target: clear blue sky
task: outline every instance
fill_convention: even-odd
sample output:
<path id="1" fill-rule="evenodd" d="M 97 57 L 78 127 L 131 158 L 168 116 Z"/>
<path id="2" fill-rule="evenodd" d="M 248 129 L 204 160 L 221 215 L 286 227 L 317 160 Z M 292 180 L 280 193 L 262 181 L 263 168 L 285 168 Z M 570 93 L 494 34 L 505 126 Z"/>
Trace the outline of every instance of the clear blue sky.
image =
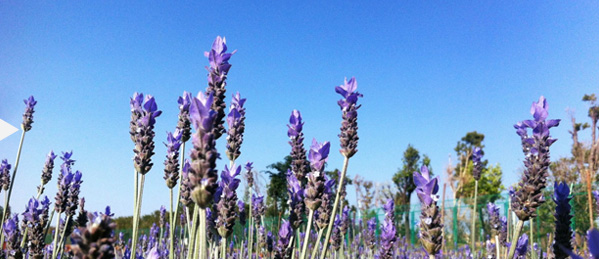
<path id="1" fill-rule="evenodd" d="M 475 130 L 485 134 L 486 156 L 491 164 L 500 163 L 504 170 L 504 182 L 508 185 L 514 183 L 523 158 L 518 137 L 512 127 L 515 122 L 529 118 L 529 106 L 541 95 L 547 96 L 551 118 L 562 118 L 565 122 L 551 133 L 560 140 L 552 147 L 552 158 L 567 156 L 570 145 L 567 107 L 574 109 L 579 120 L 586 116 L 586 106 L 580 100 L 584 93 L 599 92 L 599 3 L 594 1 L 528 3 L 511 3 L 503 1 L 429 2 L 381 1 L 376 2 L 332 1 L 278 1 L 263 3 L 252 1 L 221 1 L 217 4 L 177 2 L 122 3 L 118 1 L 54 3 L 25 3 L 14 1 L 0 4 L 0 119 L 19 126 L 24 107 L 21 100 L 32 94 L 38 99 L 33 128 L 27 135 L 12 204 L 19 212 L 34 193 L 46 153 L 52 148 L 56 151 L 73 150 L 77 169 L 84 173 L 82 195 L 86 196 L 89 210 L 98 210 L 109 203 L 118 215 L 132 215 L 133 178 L 132 145 L 128 132 L 130 96 L 136 91 L 154 95 L 163 113 L 157 123 L 155 167 L 148 175 L 143 207 L 144 214 L 167 203 L 168 192 L 163 179 L 164 143 L 167 130 L 173 130 L 177 119 L 177 97 L 185 90 L 196 93 L 205 89 L 207 60 L 203 55 L 217 35 L 226 36 L 229 48 L 239 50 L 231 59 L 227 98 L 237 90 L 248 99 L 245 140 L 240 161 L 254 161 L 257 170 L 264 170 L 268 164 L 281 160 L 289 151 L 285 126 L 292 109 L 303 111 L 306 139 L 329 140 L 337 151 L 340 115 L 334 86 L 342 84 L 344 77 L 356 76 L 363 106 L 359 111 L 359 152 L 350 162 L 349 175 L 359 174 L 378 182 L 388 182 L 401 163 L 402 152 L 409 143 L 431 157 L 433 169 L 439 174 L 443 171 L 456 143 L 466 132 Z M 20 131 L 0 142 L 0 157 L 14 162 Z M 341 166 L 342 156 L 332 151 L 328 168 Z M 46 190 L 53 198 L 56 185 L 54 180 Z"/>

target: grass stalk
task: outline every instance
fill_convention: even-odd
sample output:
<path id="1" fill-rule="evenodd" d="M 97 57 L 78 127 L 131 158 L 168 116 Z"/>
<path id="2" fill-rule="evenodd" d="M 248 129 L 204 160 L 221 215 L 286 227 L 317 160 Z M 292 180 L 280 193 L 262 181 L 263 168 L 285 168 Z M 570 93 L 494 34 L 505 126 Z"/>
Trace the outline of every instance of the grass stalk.
<path id="1" fill-rule="evenodd" d="M 308 217 L 308 222 L 306 226 L 305 236 L 303 244 L 303 246 L 299 259 L 305 259 L 307 249 L 309 241 L 311 228 L 313 219 L 314 210 L 310 209 Z"/>
<path id="2" fill-rule="evenodd" d="M 508 258 L 513 258 L 517 242 L 519 238 L 522 227 L 524 223 L 522 220 L 518 219 L 518 221 L 516 224 L 516 225 L 513 230 L 513 236 L 511 242 L 512 245 L 510 246 L 507 259 Z"/>
<path id="3" fill-rule="evenodd" d="M 478 180 L 476 180 L 475 183 L 473 207 L 472 211 L 471 230 L 471 248 L 473 252 L 473 254 L 476 254 L 476 226 L 475 228 L 476 222 L 477 202 Z"/>
<path id="4" fill-rule="evenodd" d="M 22 132 L 16 157 L 16 160 L 11 178 L 8 192 L 7 192 L 3 209 L 2 217 L 2 221 L 0 221 L 0 244 L 4 244 L 4 242 L 5 238 L 3 229 L 5 220 L 7 219 L 7 214 L 11 196 L 13 187 L 16 177 L 17 170 L 19 165 L 21 153 L 24 141 L 25 133 L 27 132 L 23 129 L 23 125 L 22 128 Z"/>

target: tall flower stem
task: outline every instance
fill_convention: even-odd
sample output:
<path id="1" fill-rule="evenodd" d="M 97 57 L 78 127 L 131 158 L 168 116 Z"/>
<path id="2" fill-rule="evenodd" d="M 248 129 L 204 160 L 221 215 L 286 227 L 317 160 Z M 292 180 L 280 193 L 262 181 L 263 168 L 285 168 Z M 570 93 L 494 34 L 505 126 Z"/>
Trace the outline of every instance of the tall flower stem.
<path id="1" fill-rule="evenodd" d="M 471 230 L 471 248 L 473 252 L 473 254 L 475 254 L 476 248 L 476 227 L 475 229 L 476 221 L 477 199 L 478 184 L 478 180 L 476 180 L 475 183 L 473 208 L 472 211 Z"/>
<path id="2" fill-rule="evenodd" d="M 324 228 L 318 231 L 318 235 L 310 258 L 317 258 L 316 255 L 317 252 L 320 244 L 320 241 L 324 232 Z"/>
<path id="3" fill-rule="evenodd" d="M 329 222 L 326 233 L 320 259 L 324 259 L 328 248 L 328 244 L 333 227 L 337 210 L 337 208 L 339 205 L 340 193 L 343 185 L 347 170 L 349 158 L 345 157 L 342 170 L 337 187 L 336 194 L 334 202 L 331 213 Z"/>
<path id="4" fill-rule="evenodd" d="M 198 224 L 198 216 L 199 210 L 197 204 L 194 208 L 192 219 L 192 224 L 190 230 L 189 228 L 189 233 L 188 250 L 187 259 L 191 259 L 195 257 L 195 250 L 194 252 L 195 246 L 195 241 L 197 237 L 196 232 L 197 232 Z"/>
<path id="5" fill-rule="evenodd" d="M 252 258 L 253 248 L 253 228 L 254 222 L 252 214 L 253 208 L 252 202 L 249 202 L 249 217 L 250 221 L 248 227 L 248 254 L 250 259 Z M 252 194 L 252 188 L 250 188 L 250 198 Z"/>
<path id="6" fill-rule="evenodd" d="M 62 231 L 58 248 L 55 248 L 56 251 L 57 249 L 56 257 L 58 257 L 58 255 L 61 255 L 60 257 L 62 258 L 62 254 L 64 246 L 66 241 L 65 239 L 66 231 L 68 227 L 68 224 L 71 219 L 71 216 L 67 216 L 65 223 L 65 224 Z"/>
<path id="7" fill-rule="evenodd" d="M 587 171 L 586 177 L 586 181 L 588 205 L 589 218 L 590 226 L 589 230 L 592 229 L 593 229 L 594 225 L 593 206 L 593 204 L 591 196 L 592 189 L 591 176 L 591 171 L 590 169 L 588 170 L 584 170 Z"/>
<path id="8" fill-rule="evenodd" d="M 533 218 L 530 218 L 529 221 L 529 232 L 530 232 L 529 236 L 529 240 L 531 255 L 533 259 L 537 258 L 536 257 L 536 255 L 534 251 L 534 243 L 533 228 L 533 224 L 534 222 Z"/>
<path id="9" fill-rule="evenodd" d="M 226 258 L 226 242 L 227 238 L 225 237 L 224 236 L 221 240 L 221 258 Z"/>
<path id="10" fill-rule="evenodd" d="M 170 252 L 170 251 L 174 251 L 174 237 L 175 237 L 174 233 L 176 229 L 176 223 L 179 206 L 180 202 L 179 201 L 181 193 L 181 188 L 178 188 L 178 192 L 177 197 L 175 201 L 176 205 L 174 212 L 173 209 L 173 192 L 171 188 L 170 191 L 170 230 L 169 234 L 170 240 L 169 247 L 169 258 L 174 259 L 174 253 Z M 181 149 L 181 162 L 179 175 L 182 175 L 182 171 L 184 166 L 185 156 L 185 142 L 182 142 Z"/>
<path id="11" fill-rule="evenodd" d="M 60 218 L 60 214 L 59 212 L 56 222 L 56 226 L 54 232 L 53 248 L 53 252 L 52 257 L 54 259 L 55 258 L 55 254 L 57 251 L 57 250 L 59 235 Z"/>
<path id="12" fill-rule="evenodd" d="M 139 194 L 138 194 L 136 199 L 137 203 L 135 207 L 134 222 L 132 240 L 131 254 L 135 256 L 136 252 L 137 244 L 137 239 L 139 228 L 139 220 L 141 212 L 142 201 L 145 178 L 145 176 L 143 173 L 139 182 L 139 188 L 138 190 Z"/>
<path id="13" fill-rule="evenodd" d="M 207 252 L 206 241 L 206 235 L 207 237 L 206 228 L 206 209 L 204 208 L 200 208 L 199 210 L 200 224 L 200 228 L 198 232 L 197 231 L 196 236 L 199 234 L 199 239 L 196 237 L 196 242 L 199 241 L 199 259 L 206 259 Z M 197 248 L 198 247 L 196 243 L 196 250 Z"/>
<path id="14" fill-rule="evenodd" d="M 307 249 L 309 241 L 311 228 L 313 219 L 314 210 L 310 209 L 308 217 L 308 222 L 306 226 L 305 238 L 304 239 L 303 246 L 300 257 L 299 259 L 305 259 Z"/>
<path id="15" fill-rule="evenodd" d="M 495 242 L 496 254 L 496 258 L 499 259 L 500 257 L 500 249 L 499 236 L 497 235 L 495 235 Z"/>
<path id="16" fill-rule="evenodd" d="M 525 222 L 519 219 L 518 220 L 515 227 L 513 229 L 513 236 L 511 241 L 511 245 L 509 249 L 508 256 L 507 258 L 513 258 L 516 246 L 518 246 L 516 244 L 519 238 L 519 237 L 524 223 Z"/>
<path id="17" fill-rule="evenodd" d="M 2 233 L 0 239 L 0 244 L 4 244 L 5 237 L 3 233 L 4 223 L 6 219 L 6 214 L 7 214 L 11 196 L 14 182 L 19 164 L 22 149 L 25 135 L 26 132 L 22 125 L 22 132 L 17 153 L 16 160 L 11 178 L 8 192 L 7 192 L 4 206 L 2 216 L 2 220 L 0 223 L 0 233 Z"/>

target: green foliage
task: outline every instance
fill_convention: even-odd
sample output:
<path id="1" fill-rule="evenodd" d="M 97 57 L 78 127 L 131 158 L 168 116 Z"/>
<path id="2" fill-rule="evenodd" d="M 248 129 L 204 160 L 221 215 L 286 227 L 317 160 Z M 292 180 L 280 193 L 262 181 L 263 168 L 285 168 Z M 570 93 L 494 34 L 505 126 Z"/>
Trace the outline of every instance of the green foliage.
<path id="1" fill-rule="evenodd" d="M 287 188 L 287 182 L 286 178 L 287 170 L 291 169 L 291 165 L 292 159 L 290 156 L 286 156 L 283 161 L 274 163 L 266 167 L 273 170 L 267 170 L 266 172 L 269 176 L 270 180 L 267 186 L 266 205 L 266 211 L 265 213 L 267 217 L 277 217 L 285 213 L 288 207 L 287 201 L 288 197 Z"/>

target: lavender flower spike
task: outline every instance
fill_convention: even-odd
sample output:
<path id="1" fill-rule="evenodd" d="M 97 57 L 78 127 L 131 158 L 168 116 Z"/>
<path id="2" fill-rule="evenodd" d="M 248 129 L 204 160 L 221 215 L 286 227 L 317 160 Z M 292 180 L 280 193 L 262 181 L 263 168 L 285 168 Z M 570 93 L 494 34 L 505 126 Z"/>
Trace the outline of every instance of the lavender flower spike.
<path id="1" fill-rule="evenodd" d="M 322 143 L 318 143 L 314 138 L 312 144 L 309 154 L 309 158 L 312 170 L 312 171 L 308 176 L 308 184 L 305 191 L 305 197 L 304 201 L 307 207 L 312 211 L 316 210 L 320 206 L 322 201 L 321 198 L 323 194 L 324 190 L 325 181 L 324 174 L 324 164 L 328 158 L 330 147 L 330 143 L 326 141 Z"/>
<path id="2" fill-rule="evenodd" d="M 227 117 L 228 130 L 227 135 L 227 149 L 226 153 L 230 161 L 234 161 L 241 155 L 240 148 L 243 141 L 243 136 L 245 129 L 245 109 L 243 106 L 246 100 L 245 98 L 241 98 L 239 93 L 233 96 L 232 102 L 230 107 L 230 111 Z"/>
<path id="3" fill-rule="evenodd" d="M 357 151 L 358 136 L 357 133 L 358 128 L 357 121 L 357 111 L 361 105 L 357 105 L 358 98 L 364 96 L 357 92 L 357 82 L 354 76 L 348 81 L 346 79 L 343 85 L 335 87 L 335 91 L 344 98 L 338 101 L 338 103 L 342 111 L 342 121 L 341 132 L 339 135 L 341 147 L 340 152 L 343 155 L 347 158 L 352 157 Z"/>
<path id="4" fill-rule="evenodd" d="M 221 237 L 228 238 L 233 232 L 236 217 L 237 197 L 236 191 L 240 183 L 240 180 L 236 178 L 241 174 L 241 167 L 233 165 L 230 171 L 225 164 L 225 169 L 222 171 L 221 176 L 220 188 L 222 192 L 221 196 L 216 206 L 217 208 L 217 217 L 216 228 Z"/>
<path id="5" fill-rule="evenodd" d="M 493 236 L 497 236 L 499 243 L 504 246 L 506 245 L 505 243 L 507 240 L 507 223 L 504 217 L 500 216 L 499 208 L 493 203 L 489 202 L 487 205 L 487 210 L 488 214 L 489 222 L 488 222 L 492 230 Z"/>
<path id="6" fill-rule="evenodd" d="M 180 188 L 181 197 L 180 200 L 183 205 L 188 208 L 191 207 L 193 201 L 191 199 L 191 192 L 192 188 L 191 183 L 189 179 L 189 174 L 188 174 L 190 166 L 190 163 L 188 159 L 186 159 L 182 170 L 182 178 Z"/>
<path id="7" fill-rule="evenodd" d="M 48 214 L 50 202 L 48 197 L 44 197 L 44 199 L 40 202 L 33 198 L 30 199 L 27 207 L 23 215 L 28 227 L 28 252 L 29 258 L 38 259 L 43 258 L 43 250 L 45 246 L 45 238 L 44 231 L 45 227 L 48 223 Z"/>
<path id="8" fill-rule="evenodd" d="M 207 68 L 209 72 L 208 77 L 208 86 L 206 89 L 206 94 L 214 96 L 214 102 L 211 103 L 211 108 L 217 113 L 212 130 L 215 139 L 218 139 L 224 132 L 224 121 L 226 104 L 224 100 L 226 91 L 226 79 L 231 66 L 228 62 L 230 58 L 235 52 L 227 53 L 226 39 L 218 36 L 213 43 L 211 50 L 209 52 L 205 52 L 205 56 L 209 59 L 210 66 Z"/>
<path id="9" fill-rule="evenodd" d="M 375 235 L 376 227 L 376 218 L 371 218 L 371 219 L 367 221 L 367 231 L 364 237 L 365 245 L 368 249 L 373 250 L 376 244 L 376 239 Z"/>
<path id="10" fill-rule="evenodd" d="M 555 220 L 555 240 L 553 246 L 553 251 L 556 259 L 563 259 L 568 257 L 568 254 L 562 249 L 573 250 L 572 242 L 573 232 L 570 227 L 572 218 L 571 211 L 571 207 L 569 203 L 571 199 L 569 196 L 570 194 L 570 190 L 567 184 L 563 182 L 558 184 L 557 181 L 554 185 L 554 195 L 553 199 L 556 205 Z"/>
<path id="11" fill-rule="evenodd" d="M 288 203 L 290 210 L 289 221 L 292 226 L 294 230 L 297 230 L 303 222 L 303 216 L 305 213 L 305 208 L 303 202 L 304 196 L 303 190 L 299 181 L 296 177 L 292 172 L 288 170 L 287 175 L 288 189 Z"/>
<path id="12" fill-rule="evenodd" d="M 36 187 L 38 188 L 38 193 L 42 194 L 44 190 L 44 186 L 50 181 L 52 177 L 52 173 L 54 166 L 54 161 L 57 156 L 55 155 L 53 151 L 50 151 L 47 156 L 46 159 L 42 172 L 41 177 L 41 182 L 40 186 Z"/>
<path id="13" fill-rule="evenodd" d="M 130 132 L 135 143 L 134 155 L 134 166 L 137 172 L 144 175 L 150 171 L 153 165 L 150 158 L 154 155 L 154 143 L 153 139 L 155 135 L 154 131 L 155 119 L 157 117 L 162 113 L 157 108 L 155 100 L 150 94 L 145 97 L 145 103 L 142 104 L 138 102 L 140 97 L 144 95 L 135 93 L 131 102 L 132 114 L 132 118 L 137 117 L 137 121 L 131 123 L 131 125 L 135 124 L 131 129 L 135 129 L 135 132 Z"/>
<path id="14" fill-rule="evenodd" d="M 473 173 L 473 178 L 477 181 L 480 179 L 483 165 L 482 165 L 481 161 L 483 154 L 482 149 L 479 147 L 474 147 L 472 151 L 472 156 L 473 168 L 472 175 Z"/>
<path id="15" fill-rule="evenodd" d="M 1 163 L 0 164 L 0 188 L 6 191 L 9 189 L 10 185 L 10 180 L 11 178 L 10 173 L 11 165 L 9 164 L 7 159 L 3 159 Z"/>
<path id="16" fill-rule="evenodd" d="M 518 240 L 516 246 L 516 252 L 514 256 L 515 259 L 525 259 L 527 251 L 529 239 L 527 234 L 523 234 Z"/>
<path id="17" fill-rule="evenodd" d="M 288 132 L 287 134 L 290 139 L 289 143 L 291 146 L 291 154 L 292 160 L 291 169 L 292 171 L 303 186 L 304 186 L 306 175 L 309 170 L 309 163 L 306 158 L 306 151 L 303 142 L 304 138 L 302 130 L 304 122 L 302 120 L 301 113 L 297 110 L 293 110 L 290 117 L 288 127 Z"/>
<path id="18" fill-rule="evenodd" d="M 420 172 L 414 172 L 413 180 L 416 186 L 416 191 L 422 206 L 420 220 L 420 240 L 425 250 L 431 258 L 437 255 L 441 248 L 442 242 L 442 230 L 443 226 L 441 220 L 440 210 L 437 204 L 438 197 L 437 193 L 439 189 L 438 182 L 438 178 L 430 178 L 429 170 L 426 166 L 422 166 Z"/>
<path id="19" fill-rule="evenodd" d="M 172 132 L 167 132 L 167 143 L 164 143 L 167 149 L 166 159 L 164 163 L 165 166 L 164 171 L 165 173 L 164 180 L 166 180 L 166 184 L 169 189 L 173 189 L 176 185 L 179 178 L 179 149 L 180 151 L 182 133 L 177 131 L 175 136 Z"/>
<path id="20" fill-rule="evenodd" d="M 77 231 L 71 236 L 74 246 L 73 248 L 74 258 L 85 259 L 91 258 L 104 259 L 115 258 L 115 247 L 114 249 L 115 238 L 113 234 L 116 224 L 111 219 L 110 215 L 100 213 L 99 215 L 93 217 L 93 218 L 88 226 L 79 227 Z"/>
<path id="21" fill-rule="evenodd" d="M 333 189 L 335 182 L 334 178 L 327 180 L 325 176 L 325 186 L 321 200 L 321 206 L 317 209 L 315 214 L 316 220 L 316 224 L 319 229 L 323 229 L 327 227 L 330 219 L 332 209 L 334 196 Z"/>
<path id="22" fill-rule="evenodd" d="M 3 234 L 6 238 L 7 256 L 8 259 L 23 259 L 23 254 L 20 248 L 21 234 L 18 225 L 19 222 L 18 215 L 15 214 L 12 218 L 9 217 L 3 225 Z"/>
<path id="23" fill-rule="evenodd" d="M 557 140 L 550 138 L 549 129 L 559 125 L 559 120 L 546 120 L 548 113 L 548 106 L 545 99 L 542 95 L 537 102 L 533 102 L 531 110 L 534 120 L 526 120 L 514 125 L 518 134 L 521 138 L 524 153 L 526 158 L 524 164 L 526 168 L 521 180 L 512 199 L 512 209 L 521 221 L 527 221 L 532 217 L 536 217 L 536 210 L 544 201 L 542 192 L 545 187 L 548 174 L 548 167 L 550 163 L 549 154 L 549 147 Z M 532 129 L 533 136 L 529 136 L 526 128 Z"/>
<path id="24" fill-rule="evenodd" d="M 191 119 L 196 131 L 192 138 L 193 149 L 190 151 L 191 162 L 188 176 L 193 187 L 190 198 L 203 209 L 209 207 L 212 201 L 217 188 L 217 179 L 216 160 L 219 156 L 216 147 L 216 139 L 212 130 L 214 126 L 214 122 L 216 118 L 216 112 L 210 108 L 214 100 L 212 93 L 207 96 L 200 92 L 197 97 L 192 100 L 190 111 Z"/>
<path id="25" fill-rule="evenodd" d="M 292 247 L 290 245 L 291 238 L 293 237 L 294 232 L 289 222 L 290 221 L 283 220 L 280 228 L 278 234 L 279 238 L 277 243 L 275 255 L 274 259 L 284 259 L 291 258 Z"/>
<path id="26" fill-rule="evenodd" d="M 24 100 L 25 105 L 26 103 L 26 108 L 24 113 L 23 116 L 22 129 L 26 132 L 32 129 L 33 118 L 34 108 L 37 103 L 37 102 L 32 95 L 28 99 Z"/>
<path id="27" fill-rule="evenodd" d="M 389 259 L 394 258 L 394 245 L 397 240 L 396 233 L 396 229 L 394 223 L 394 206 L 393 199 L 389 199 L 384 205 L 385 215 L 385 220 L 383 221 L 381 237 L 381 245 L 379 254 L 379 258 L 384 259 Z M 423 239 L 423 244 L 428 253 L 428 247 L 424 243 Z M 432 255 L 437 254 L 429 252 Z M 422 232 L 421 235 L 422 238 Z"/>
<path id="28" fill-rule="evenodd" d="M 191 103 L 192 98 L 193 98 L 189 92 L 184 91 L 182 96 L 178 97 L 179 111 L 178 120 L 176 128 L 179 133 L 180 131 L 181 137 L 181 142 L 185 142 L 189 140 L 191 136 L 191 123 L 189 111 Z"/>

